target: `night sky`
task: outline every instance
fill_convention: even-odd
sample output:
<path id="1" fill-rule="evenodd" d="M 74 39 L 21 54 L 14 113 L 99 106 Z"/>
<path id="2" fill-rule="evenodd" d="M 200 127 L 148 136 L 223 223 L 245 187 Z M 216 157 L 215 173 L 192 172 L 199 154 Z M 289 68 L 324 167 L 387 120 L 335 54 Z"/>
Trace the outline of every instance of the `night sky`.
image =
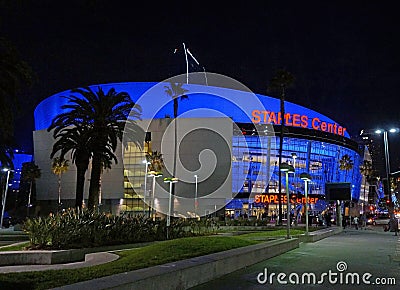
<path id="1" fill-rule="evenodd" d="M 277 69 L 284 68 L 295 76 L 295 84 L 288 90 L 287 100 L 320 112 L 346 127 L 351 135 L 358 135 L 361 130 L 393 125 L 400 127 L 399 116 L 398 95 L 400 84 L 400 44 L 398 37 L 400 22 L 396 8 L 386 1 L 271 1 L 258 5 L 248 2 L 238 5 L 230 4 L 222 7 L 202 2 L 185 2 L 179 5 L 154 3 L 134 5 L 132 1 L 1 1 L 0 12 L 0 36 L 5 36 L 15 44 L 22 58 L 28 62 L 37 74 L 38 80 L 34 87 L 22 94 L 30 102 L 17 120 L 17 127 L 33 121 L 33 108 L 42 100 L 55 93 L 77 87 L 102 83 L 134 81 L 161 81 L 171 76 L 171 54 L 183 41 L 207 71 L 222 74 L 240 81 L 256 93 L 267 94 L 267 85 Z M 392 170 L 400 168 L 400 136 L 389 136 Z M 31 146 L 31 131 L 17 129 L 18 143 L 28 151 Z"/>

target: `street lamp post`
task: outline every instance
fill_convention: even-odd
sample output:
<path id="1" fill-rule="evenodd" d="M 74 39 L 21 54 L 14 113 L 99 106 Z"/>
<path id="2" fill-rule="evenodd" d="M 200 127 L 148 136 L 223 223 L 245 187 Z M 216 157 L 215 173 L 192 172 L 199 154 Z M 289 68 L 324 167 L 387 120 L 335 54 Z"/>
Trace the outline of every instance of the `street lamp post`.
<path id="1" fill-rule="evenodd" d="M 306 225 L 306 235 L 310 234 L 309 233 L 308 210 L 308 182 L 311 181 L 311 178 L 309 174 L 307 173 L 301 173 L 300 175 L 300 179 L 302 179 L 304 181 L 305 185 L 305 203 Z"/>
<path id="2" fill-rule="evenodd" d="M 172 184 L 178 182 L 178 178 L 164 178 L 164 182 L 170 184 L 169 193 L 168 209 L 167 220 L 167 239 L 169 239 L 169 236 L 170 220 L 172 214 L 171 211 L 172 205 L 171 207 L 172 193 Z"/>
<path id="3" fill-rule="evenodd" d="M 399 130 L 398 128 L 392 128 L 388 130 L 384 129 L 385 130 L 379 129 L 374 132 L 377 134 L 379 134 L 383 133 L 384 143 L 385 162 L 386 174 L 386 178 L 387 182 L 386 186 L 386 190 L 389 198 L 391 199 L 390 181 L 389 176 L 390 172 L 390 168 L 389 149 L 388 136 L 388 132 L 392 133 L 396 133 L 400 131 Z"/>
<path id="4" fill-rule="evenodd" d="M 293 161 L 293 166 L 295 172 L 296 170 L 296 162 L 297 154 L 293 152 L 292 154 L 291 152 L 291 154 Z M 297 206 L 295 202 L 295 208 L 294 212 L 295 224 L 297 227 L 297 217 L 298 215 L 297 210 Z M 297 194 L 297 190 L 296 177 L 296 173 L 294 173 L 294 177 L 293 178 L 294 182 L 295 194 Z"/>
<path id="5" fill-rule="evenodd" d="M 149 218 L 152 217 L 153 217 L 153 210 L 154 204 L 155 192 L 156 178 L 157 178 L 163 175 L 162 174 L 161 172 L 150 171 L 148 174 L 149 177 L 153 177 L 152 191 L 152 195 L 150 199 L 149 214 Z M 151 210 L 151 214 L 150 212 Z"/>
<path id="6" fill-rule="evenodd" d="M 9 178 L 10 174 L 11 171 L 15 171 L 7 168 L 4 168 L 3 171 L 7 172 L 7 174 L 5 188 L 2 198 L 2 210 L 1 214 L 0 229 L 3 227 L 4 214 L 5 210 L 6 201 L 8 189 Z"/>
<path id="7" fill-rule="evenodd" d="M 287 234 L 286 238 L 289 239 L 290 239 L 290 205 L 289 186 L 289 182 L 288 177 L 289 173 L 293 173 L 295 172 L 294 167 L 285 162 L 281 163 L 280 171 L 285 173 L 286 179 L 286 190 L 287 208 Z"/>
<path id="8" fill-rule="evenodd" d="M 141 161 L 145 164 L 145 169 L 144 182 L 144 186 L 143 203 L 143 217 L 145 214 L 146 197 L 147 191 L 147 181 L 148 169 L 148 165 L 151 163 L 146 160 Z"/>
<path id="9" fill-rule="evenodd" d="M 197 199 L 198 195 L 198 176 L 196 175 L 194 175 L 195 179 L 195 205 L 194 203 L 195 207 L 195 217 L 197 218 L 198 201 Z"/>

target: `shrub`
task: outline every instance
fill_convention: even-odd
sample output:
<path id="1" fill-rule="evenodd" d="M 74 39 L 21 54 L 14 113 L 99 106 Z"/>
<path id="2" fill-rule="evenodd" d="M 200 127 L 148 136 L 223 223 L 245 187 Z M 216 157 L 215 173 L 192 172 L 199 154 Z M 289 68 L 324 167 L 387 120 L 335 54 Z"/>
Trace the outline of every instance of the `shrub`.
<path id="1" fill-rule="evenodd" d="M 24 223 L 22 229 L 28 234 L 30 241 L 30 249 L 60 249 L 83 248 L 153 241 L 166 239 L 167 228 L 165 219 L 153 221 L 152 219 L 141 216 L 129 217 L 119 216 L 91 211 L 86 209 L 82 210 L 70 209 L 60 214 L 52 215 L 30 219 Z M 216 223 L 211 219 L 191 220 L 171 218 L 169 237 L 171 239 L 199 235 L 208 234 L 215 231 L 216 227 Z"/>

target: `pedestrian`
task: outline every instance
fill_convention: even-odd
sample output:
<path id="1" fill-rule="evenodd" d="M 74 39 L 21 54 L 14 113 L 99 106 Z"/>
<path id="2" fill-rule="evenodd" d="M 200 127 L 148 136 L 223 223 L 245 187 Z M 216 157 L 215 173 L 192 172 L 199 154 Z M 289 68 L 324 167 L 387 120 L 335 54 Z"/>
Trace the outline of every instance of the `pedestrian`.
<path id="1" fill-rule="evenodd" d="M 361 217 L 362 229 L 363 227 L 365 231 L 366 229 L 366 225 L 367 219 L 364 213 Z"/>
<path id="2" fill-rule="evenodd" d="M 345 216 L 342 216 L 342 226 L 344 230 L 346 227 L 347 221 Z"/>
<path id="3" fill-rule="evenodd" d="M 391 218 L 389 223 L 390 225 L 390 231 L 396 233 L 393 235 L 397 236 L 398 234 L 399 229 L 398 226 L 398 222 L 397 218 L 393 215 L 392 214 L 392 218 Z"/>
<path id="4" fill-rule="evenodd" d="M 358 230 L 358 224 L 359 220 L 357 216 L 355 216 L 353 220 L 354 226 L 355 224 L 355 229 Z"/>

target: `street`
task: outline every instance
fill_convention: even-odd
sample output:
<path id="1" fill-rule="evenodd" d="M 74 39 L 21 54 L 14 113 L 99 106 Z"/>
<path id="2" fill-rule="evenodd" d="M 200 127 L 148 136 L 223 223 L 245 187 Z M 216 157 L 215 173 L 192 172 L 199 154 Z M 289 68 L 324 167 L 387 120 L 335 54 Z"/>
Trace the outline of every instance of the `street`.
<path id="1" fill-rule="evenodd" d="M 313 243 L 301 243 L 299 248 L 233 273 L 216 280 L 191 288 L 191 290 L 228 289 L 318 289 L 398 289 L 400 282 L 400 263 L 391 260 L 395 253 L 397 243 L 400 243 L 399 236 L 395 236 L 393 232 L 384 232 L 382 226 L 368 226 L 367 230 L 348 228 L 342 233 Z"/>

